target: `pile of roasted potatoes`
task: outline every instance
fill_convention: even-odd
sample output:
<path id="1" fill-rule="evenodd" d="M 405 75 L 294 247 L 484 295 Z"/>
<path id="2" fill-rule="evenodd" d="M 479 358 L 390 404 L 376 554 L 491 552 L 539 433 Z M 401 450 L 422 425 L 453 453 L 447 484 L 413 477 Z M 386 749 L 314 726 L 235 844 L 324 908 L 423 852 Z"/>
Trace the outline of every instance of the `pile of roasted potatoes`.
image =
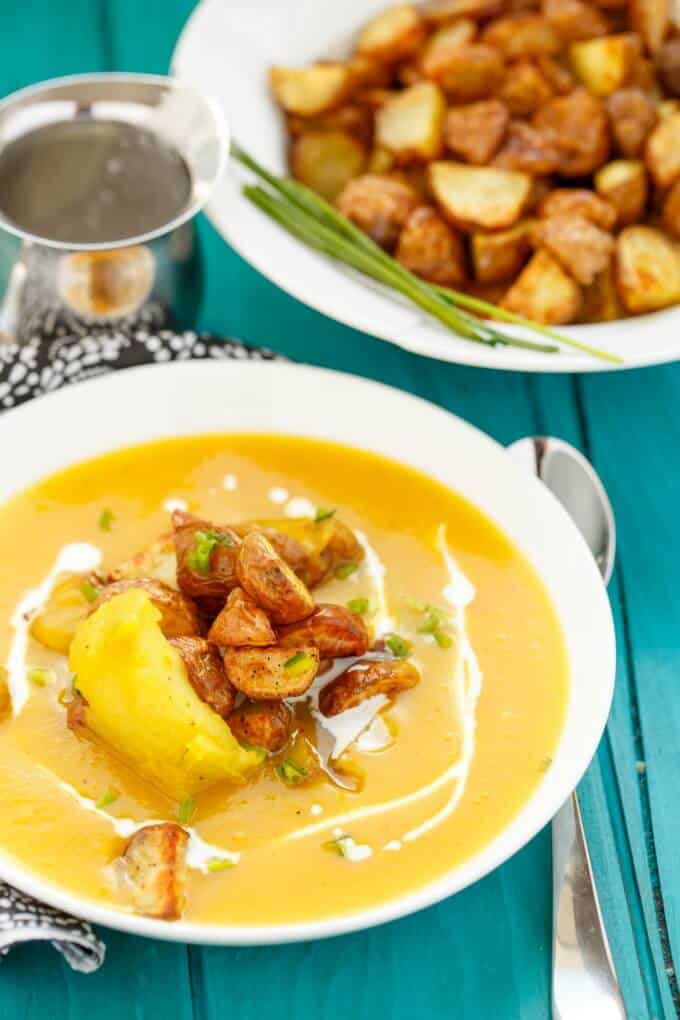
<path id="1" fill-rule="evenodd" d="M 321 60 L 307 68 L 272 67 L 271 89 L 286 118 L 292 175 L 327 199 L 414 273 L 435 284 L 462 290 L 543 324 L 603 322 L 664 308 L 680 302 L 680 29 L 673 21 L 671 0 L 429 0 L 419 5 L 406 3 L 384 9 L 358 31 L 352 55 L 344 62 Z"/>

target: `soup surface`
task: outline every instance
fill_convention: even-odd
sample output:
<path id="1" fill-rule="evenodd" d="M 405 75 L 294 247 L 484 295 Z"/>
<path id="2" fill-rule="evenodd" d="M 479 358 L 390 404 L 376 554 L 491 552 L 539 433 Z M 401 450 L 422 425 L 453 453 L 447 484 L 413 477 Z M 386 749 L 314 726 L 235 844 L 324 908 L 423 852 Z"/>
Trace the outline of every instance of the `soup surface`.
<path id="1" fill-rule="evenodd" d="M 258 925 L 325 918 L 376 905 L 436 879 L 496 836 L 526 802 L 548 768 L 563 725 L 568 691 L 568 670 L 562 636 L 554 611 L 533 569 L 492 523 L 452 491 L 398 463 L 342 446 L 298 438 L 237 434 L 162 441 L 124 450 L 71 467 L 15 497 L 0 514 L 0 655 L 13 699 L 0 716 L 0 849 L 42 876 L 78 894 L 128 910 L 136 909 L 121 862 L 130 833 L 151 821 L 177 821 L 189 832 L 188 867 L 181 895 L 185 920 Z M 346 604 L 364 620 L 372 641 L 388 636 L 372 654 L 412 665 L 421 677 L 416 686 L 369 700 L 328 720 L 319 712 L 318 691 L 350 663 L 337 663 L 291 704 L 297 727 L 285 751 L 266 757 L 242 784 L 219 782 L 181 799 L 130 765 L 130 759 L 82 726 L 67 725 L 78 689 L 66 656 L 36 640 L 36 598 L 22 623 L 22 600 L 48 576 L 62 550 L 71 543 L 89 543 L 102 553 L 98 579 L 167 532 L 172 510 L 188 511 L 206 521 L 229 524 L 264 518 L 331 520 L 331 511 L 355 532 L 364 552 L 361 561 L 336 570 L 313 591 L 316 602 Z M 83 581 L 85 598 L 97 597 Z M 114 602 L 97 609 L 88 624 Z"/>

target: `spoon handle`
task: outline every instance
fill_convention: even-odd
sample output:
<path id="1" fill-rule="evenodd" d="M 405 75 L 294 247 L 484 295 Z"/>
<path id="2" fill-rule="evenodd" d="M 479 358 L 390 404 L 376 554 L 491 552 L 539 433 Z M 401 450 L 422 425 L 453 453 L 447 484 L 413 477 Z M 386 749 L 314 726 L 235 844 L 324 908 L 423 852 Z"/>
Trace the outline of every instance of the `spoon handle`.
<path id="1" fill-rule="evenodd" d="M 578 801 L 575 792 L 560 810 L 553 822 L 553 1013 L 554 1020 L 626 1020 L 627 1016 L 616 976 L 600 909 Z"/>

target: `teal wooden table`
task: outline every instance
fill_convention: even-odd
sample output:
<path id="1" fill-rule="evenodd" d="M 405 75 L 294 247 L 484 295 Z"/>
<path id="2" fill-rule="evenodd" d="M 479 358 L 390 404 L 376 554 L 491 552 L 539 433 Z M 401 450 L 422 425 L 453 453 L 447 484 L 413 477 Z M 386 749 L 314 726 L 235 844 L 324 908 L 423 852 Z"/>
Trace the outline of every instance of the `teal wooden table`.
<path id="1" fill-rule="evenodd" d="M 462 416 L 505 443 L 527 433 L 550 432 L 577 444 L 594 461 L 610 492 L 618 520 L 621 553 L 610 592 L 618 630 L 619 664 L 613 721 L 580 791 L 609 932 L 631 1019 L 674 1016 L 678 990 L 671 958 L 680 959 L 680 596 L 680 365 L 615 374 L 541 377 L 466 368 L 427 361 L 329 321 L 292 300 L 254 272 L 203 222 L 200 226 L 207 261 L 207 290 L 199 327 L 268 346 L 300 360 L 368 376 L 421 395 Z M 545 831 L 504 867 L 458 896 L 412 917 L 366 933 L 295 946 L 252 949 L 202 949 L 105 933 L 109 956 L 96 976 L 75 976 L 50 949 L 29 946 L 15 951 L 0 968 L 0 1019 L 5 1020 L 203 1020 L 281 1018 L 285 1020 L 416 1020 L 432 1016 L 461 1020 L 543 1020 L 549 1016 L 551 893 L 549 831 Z M 0 0 L 0 94 L 55 75 L 96 70 L 166 71 L 175 39 L 194 4 L 187 0 Z"/>

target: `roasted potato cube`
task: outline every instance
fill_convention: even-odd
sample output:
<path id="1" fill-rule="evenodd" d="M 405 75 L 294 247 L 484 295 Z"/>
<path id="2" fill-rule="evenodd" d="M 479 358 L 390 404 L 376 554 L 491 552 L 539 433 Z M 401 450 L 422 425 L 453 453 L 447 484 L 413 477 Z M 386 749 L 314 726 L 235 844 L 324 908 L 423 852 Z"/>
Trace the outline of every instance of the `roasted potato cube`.
<path id="1" fill-rule="evenodd" d="M 568 67 L 565 66 L 549 55 L 540 55 L 535 58 L 536 65 L 544 78 L 556 95 L 565 95 L 571 92 L 574 88 L 576 83 L 574 77 Z"/>
<path id="2" fill-rule="evenodd" d="M 446 145 L 455 155 L 469 163 L 483 165 L 487 163 L 499 148 L 509 122 L 509 115 L 506 106 L 498 100 L 488 100 L 459 107 L 448 111 L 444 125 L 444 140 Z"/>
<path id="3" fill-rule="evenodd" d="M 97 598 L 91 603 L 90 613 L 95 611 L 105 602 L 125 591 L 135 588 L 139 588 L 146 592 L 154 605 L 161 614 L 160 626 L 165 638 L 172 638 L 186 636 L 201 636 L 201 627 L 196 607 L 190 598 L 165 584 L 152 578 L 134 578 L 111 582 L 98 590 Z"/>
<path id="4" fill-rule="evenodd" d="M 360 88 L 383 87 L 389 85 L 392 77 L 392 68 L 379 60 L 363 54 L 355 53 L 346 63 L 351 75 L 353 89 Z"/>
<path id="5" fill-rule="evenodd" d="M 286 113 L 307 117 L 317 116 L 340 105 L 348 95 L 353 83 L 352 75 L 347 65 L 339 63 L 324 63 L 305 68 L 294 68 L 274 67 L 270 68 L 270 84 L 275 99 Z"/>
<path id="6" fill-rule="evenodd" d="M 585 219 L 606 230 L 610 230 L 614 227 L 617 217 L 617 212 L 614 206 L 604 198 L 585 188 L 559 188 L 550 191 L 540 204 L 538 210 L 540 216 L 544 218 L 577 216 Z"/>
<path id="7" fill-rule="evenodd" d="M 680 175 L 680 112 L 674 112 L 670 116 L 663 118 L 648 137 L 645 148 L 645 161 L 657 187 L 663 191 L 672 186 Z"/>
<path id="8" fill-rule="evenodd" d="M 476 280 L 481 283 L 490 284 L 506 281 L 515 277 L 529 257 L 531 250 L 532 221 L 526 219 L 508 230 L 491 232 L 475 232 L 471 238 L 471 256 Z"/>
<path id="9" fill-rule="evenodd" d="M 471 43 L 477 34 L 477 27 L 474 21 L 467 19 L 461 19 L 443 27 L 434 32 L 427 42 L 420 58 L 420 69 L 425 76 L 436 79 L 440 73 L 446 70 L 450 61 L 451 54 L 461 46 Z"/>
<path id="10" fill-rule="evenodd" d="M 327 545 L 325 550 L 329 558 L 329 570 L 333 569 L 339 565 L 347 563 L 358 563 L 362 561 L 365 555 L 364 550 L 350 527 L 336 517 L 330 521 L 330 533 Z"/>
<path id="11" fill-rule="evenodd" d="M 595 187 L 600 196 L 608 201 L 617 209 L 618 226 L 625 226 L 638 222 L 643 216 L 647 200 L 647 176 L 644 164 L 640 161 L 632 160 L 617 160 L 603 166 L 595 175 Z"/>
<path id="12" fill-rule="evenodd" d="M 513 60 L 523 57 L 530 57 L 542 54 L 555 55 L 562 49 L 562 40 L 548 19 L 540 14 L 526 13 L 498 19 L 489 23 L 484 30 L 481 37 L 483 42 L 502 50 L 508 60 Z"/>
<path id="13" fill-rule="evenodd" d="M 680 246 L 662 232 L 651 227 L 637 225 L 625 228 L 618 237 L 616 259 L 617 284 L 621 298 L 627 310 L 634 314 L 653 311 L 673 305 L 680 302 Z"/>
<path id="14" fill-rule="evenodd" d="M 186 857 L 188 845 L 188 833 L 178 824 L 170 822 L 147 825 L 137 830 L 129 840 L 122 858 L 135 912 L 150 917 L 166 920 L 176 920 L 181 916 L 184 906 L 187 869 Z"/>
<path id="15" fill-rule="evenodd" d="M 354 98 L 355 103 L 361 108 L 367 109 L 372 115 L 381 108 L 386 103 L 400 94 L 398 89 L 394 88 L 389 88 L 375 87 L 373 88 L 363 89 L 355 93 Z"/>
<path id="16" fill-rule="evenodd" d="M 408 61 L 399 65 L 396 71 L 396 76 L 398 80 L 404 87 L 408 87 L 424 80 L 424 76 L 418 64 L 414 61 Z"/>
<path id="17" fill-rule="evenodd" d="M 492 166 L 507 170 L 519 171 L 539 176 L 551 174 L 561 167 L 561 156 L 559 150 L 550 137 L 524 121 L 512 120 L 506 132 L 504 143 L 492 161 Z"/>
<path id="18" fill-rule="evenodd" d="M 393 169 L 395 161 L 393 154 L 382 148 L 377 147 L 372 150 L 369 156 L 366 167 L 367 173 L 371 175 L 386 175 Z"/>
<path id="19" fill-rule="evenodd" d="M 372 174 L 366 174 L 349 182 L 335 201 L 340 212 L 355 223 L 370 236 L 376 243 L 389 250 L 396 244 L 401 230 L 412 212 L 420 203 L 420 199 L 416 192 L 406 183 L 384 176 Z"/>
<path id="20" fill-rule="evenodd" d="M 606 161 L 609 153 L 610 140 L 607 118 L 602 103 L 583 89 L 578 89 L 568 95 L 557 97 L 549 101 L 533 115 L 532 124 L 559 149 L 561 157 L 559 174 L 566 177 L 581 177 L 593 172 Z"/>
<path id="21" fill-rule="evenodd" d="M 282 701 L 266 701 L 250 702 L 246 701 L 231 713 L 227 721 L 233 734 L 240 743 L 262 748 L 271 753 L 277 753 L 283 749 L 289 741 L 292 732 L 293 718 L 291 710 Z"/>
<path id="22" fill-rule="evenodd" d="M 619 298 L 615 278 L 613 259 L 607 268 L 596 276 L 591 284 L 583 290 L 583 301 L 579 321 L 587 323 L 614 321 L 624 316 L 624 311 Z"/>
<path id="23" fill-rule="evenodd" d="M 671 0 L 629 0 L 629 10 L 631 26 L 641 37 L 648 51 L 653 54 L 658 52 L 671 25 Z"/>
<path id="24" fill-rule="evenodd" d="M 496 15 L 503 10 L 504 0 L 428 0 L 420 6 L 421 15 L 429 22 L 438 25 L 447 23 L 459 18 L 482 19 Z"/>
<path id="25" fill-rule="evenodd" d="M 544 0 L 543 7 L 543 13 L 553 27 L 564 41 L 569 43 L 607 35 L 609 29 L 607 21 L 601 11 L 594 5 L 583 0 Z"/>
<path id="26" fill-rule="evenodd" d="M 148 547 L 127 560 L 119 564 L 109 572 L 108 579 L 114 581 L 129 578 L 153 578 L 173 588 L 177 588 L 177 560 L 172 531 L 162 535 Z"/>
<path id="27" fill-rule="evenodd" d="M 219 715 L 226 719 L 234 706 L 235 698 L 235 690 L 227 679 L 222 659 L 215 645 L 201 637 L 179 637 L 171 639 L 170 643 L 177 649 L 185 665 L 189 681 L 199 697 Z"/>
<path id="28" fill-rule="evenodd" d="M 446 216 L 453 224 L 465 229 L 498 229 L 511 226 L 519 219 L 531 193 L 531 178 L 527 174 L 486 167 L 472 167 L 452 162 L 441 161 L 430 164 L 429 179 L 432 192 Z"/>
<path id="29" fill-rule="evenodd" d="M 439 87 L 432 82 L 419 82 L 399 93 L 379 110 L 376 116 L 376 141 L 378 145 L 392 153 L 397 164 L 419 161 L 428 161 L 439 155 L 442 144 L 442 128 L 445 111 L 445 102 Z"/>
<path id="30" fill-rule="evenodd" d="M 534 242 L 548 250 L 577 281 L 585 285 L 590 285 L 596 276 L 608 267 L 614 251 L 614 240 L 611 235 L 584 218 L 572 215 L 545 219 L 537 222 L 534 235 Z"/>
<path id="31" fill-rule="evenodd" d="M 598 97 L 607 97 L 630 82 L 641 53 L 641 46 L 639 37 L 631 33 L 623 33 L 588 40 L 572 44 L 569 51 L 572 67 L 589 92 Z"/>
<path id="32" fill-rule="evenodd" d="M 550 325 L 565 324 L 573 321 L 577 318 L 581 305 L 582 297 L 579 285 L 565 272 L 557 261 L 545 250 L 540 250 L 532 258 L 501 301 L 501 306 L 509 311 L 537 322 Z"/>
<path id="33" fill-rule="evenodd" d="M 665 92 L 673 97 L 680 96 L 680 37 L 676 36 L 663 44 L 656 55 L 655 65 Z"/>
<path id="34" fill-rule="evenodd" d="M 364 557 L 364 552 L 350 528 L 335 516 L 319 521 L 309 518 L 290 519 L 286 518 L 244 522 L 234 526 L 234 531 L 242 537 L 253 531 L 261 531 L 301 580 L 310 588 L 319 584 L 337 565 L 347 562 L 359 563 Z"/>
<path id="35" fill-rule="evenodd" d="M 68 654 L 71 643 L 78 627 L 88 616 L 91 606 L 84 592 L 84 585 L 88 583 L 86 578 L 81 575 L 65 575 L 55 585 L 46 602 L 32 621 L 30 627 L 30 635 L 45 647 L 61 654 Z"/>
<path id="36" fill-rule="evenodd" d="M 183 511 L 175 511 L 172 516 L 173 534 L 177 559 L 177 579 L 180 590 L 196 599 L 221 599 L 220 609 L 230 590 L 238 585 L 236 563 L 238 552 L 238 536 L 230 529 L 212 524 Z"/>
<path id="37" fill-rule="evenodd" d="M 314 602 L 308 589 L 262 533 L 255 531 L 245 536 L 238 549 L 237 573 L 241 586 L 269 615 L 274 623 L 279 625 L 296 622 L 309 616 L 314 611 Z"/>
<path id="38" fill-rule="evenodd" d="M 371 110 L 365 106 L 354 103 L 347 103 L 337 109 L 314 118 L 309 118 L 292 115 L 287 116 L 287 124 L 288 132 L 292 139 L 296 139 L 303 135 L 319 132 L 340 132 L 350 136 L 355 139 L 364 147 L 368 147 L 371 143 L 373 135 L 373 116 Z"/>
<path id="39" fill-rule="evenodd" d="M 636 87 L 615 91 L 605 102 L 615 142 L 623 155 L 628 158 L 635 158 L 642 152 L 647 137 L 657 123 L 658 116 L 655 104 L 643 91 Z"/>
<path id="40" fill-rule="evenodd" d="M 531 60 L 524 58 L 511 65 L 508 69 L 499 97 L 513 116 L 527 116 L 533 113 L 553 96 L 553 90 L 536 66 Z"/>
<path id="41" fill-rule="evenodd" d="M 341 605 L 326 603 L 322 603 L 317 605 L 312 615 L 303 621 L 278 629 L 278 645 L 282 647 L 292 647 L 310 644 L 318 648 L 321 659 L 332 659 L 364 655 L 368 647 L 368 634 L 363 619 Z"/>
<path id="42" fill-rule="evenodd" d="M 492 46 L 473 43 L 449 49 L 446 60 L 441 60 L 436 67 L 430 62 L 429 76 L 439 84 L 453 103 L 464 103 L 487 98 L 497 93 L 502 84 L 505 70 L 502 54 Z"/>
<path id="43" fill-rule="evenodd" d="M 391 696 L 417 685 L 420 679 L 419 670 L 409 661 L 375 660 L 356 663 L 339 676 L 327 684 L 321 691 L 319 697 L 319 707 L 322 714 L 327 717 L 332 717 L 358 705 L 369 698 L 382 694 Z"/>
<path id="44" fill-rule="evenodd" d="M 291 167 L 294 177 L 329 201 L 333 201 L 351 179 L 362 173 L 366 159 L 366 152 L 363 145 L 349 134 L 339 131 L 313 131 L 301 135 L 293 144 L 291 155 Z"/>
<path id="45" fill-rule="evenodd" d="M 263 646 L 273 644 L 276 639 L 274 631 L 267 615 L 242 588 L 235 588 L 230 592 L 225 606 L 213 622 L 208 635 L 210 641 L 223 646 Z"/>
<path id="46" fill-rule="evenodd" d="M 675 238 L 680 240 L 680 178 L 671 188 L 663 204 L 662 217 L 662 226 Z"/>
<path id="47" fill-rule="evenodd" d="M 224 663 L 229 682 L 249 698 L 256 701 L 269 700 L 280 700 L 301 695 L 310 687 L 318 671 L 320 659 L 319 652 L 315 645 L 304 645 L 278 646 L 227 649 L 224 655 Z"/>
<path id="48" fill-rule="evenodd" d="M 465 267 L 465 255 L 462 243 L 451 227 L 430 206 L 421 206 L 412 213 L 401 233 L 396 252 L 396 259 L 412 272 L 425 279 L 442 286 L 457 287 L 463 284 L 466 278 Z"/>
<path id="49" fill-rule="evenodd" d="M 379 13 L 365 25 L 359 34 L 356 44 L 356 49 L 359 54 L 389 63 L 402 60 L 414 54 L 419 48 L 425 36 L 425 25 L 415 5 L 406 3 L 390 7 Z"/>

